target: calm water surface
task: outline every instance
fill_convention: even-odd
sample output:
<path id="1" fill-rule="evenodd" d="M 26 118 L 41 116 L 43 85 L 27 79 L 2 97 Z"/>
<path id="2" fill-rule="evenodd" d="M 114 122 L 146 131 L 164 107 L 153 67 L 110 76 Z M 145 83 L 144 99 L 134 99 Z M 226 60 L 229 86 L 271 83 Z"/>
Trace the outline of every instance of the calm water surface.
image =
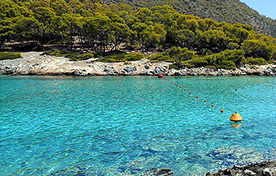
<path id="1" fill-rule="evenodd" d="M 204 175 L 208 171 L 212 172 L 235 165 L 243 165 L 268 160 L 276 160 L 276 77 L 166 77 L 172 81 L 176 82 L 193 93 L 192 95 L 164 80 L 153 77 L 93 77 L 89 78 L 51 77 L 20 77 L 0 76 L 0 175 L 112 175 L 138 175 L 145 172 L 154 167 L 161 168 L 171 168 L 176 175 Z M 229 121 L 229 116 L 235 112 L 240 113 L 245 120 L 240 123 L 236 124 Z M 221 109 L 225 110 L 224 114 L 219 113 Z M 211 108 L 211 104 L 215 104 L 215 108 Z M 200 96 L 199 100 L 194 96 Z M 204 103 L 205 98 L 208 102 Z"/>

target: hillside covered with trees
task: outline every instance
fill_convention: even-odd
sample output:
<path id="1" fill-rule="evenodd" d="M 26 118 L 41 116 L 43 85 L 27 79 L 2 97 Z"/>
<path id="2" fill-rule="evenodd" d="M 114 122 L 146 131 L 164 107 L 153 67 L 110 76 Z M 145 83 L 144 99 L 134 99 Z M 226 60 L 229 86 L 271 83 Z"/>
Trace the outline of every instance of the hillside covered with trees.
<path id="1" fill-rule="evenodd" d="M 180 13 L 185 14 L 198 16 L 201 18 L 210 18 L 215 20 L 219 22 L 227 22 L 232 24 L 237 23 L 247 24 L 253 26 L 256 32 L 274 36 L 276 38 L 276 20 L 271 19 L 261 15 L 257 12 L 238 0 L 102 0 L 104 3 L 109 4 L 113 3 L 117 4 L 121 3 L 125 3 L 129 5 L 134 9 L 143 7 L 150 8 L 157 5 L 167 5 L 171 6 L 175 9 Z"/>
<path id="2" fill-rule="evenodd" d="M 0 5 L 0 42 L 2 47 L 5 42 L 26 41 L 35 41 L 41 46 L 44 44 L 66 44 L 68 50 L 72 49 L 73 45 L 78 44 L 82 47 L 89 48 L 92 54 L 99 56 L 99 52 L 103 53 L 107 51 L 119 50 L 123 47 L 128 50 L 151 51 L 162 51 L 149 57 L 153 62 L 164 61 L 168 61 L 173 62 L 176 67 L 186 66 L 191 67 L 207 66 L 215 68 L 234 68 L 244 63 L 255 64 L 261 64 L 275 61 L 276 55 L 276 39 L 262 34 L 256 34 L 252 26 L 239 23 L 232 24 L 224 22 L 221 23 L 209 18 L 203 19 L 196 16 L 181 14 L 169 6 L 156 6 L 149 8 L 138 8 L 134 10 L 127 4 L 109 5 L 92 2 L 88 0 L 71 0 L 67 1 L 63 0 L 39 0 L 33 1 L 3 0 Z M 121 52 L 118 56 L 109 56 L 101 61 L 106 61 L 108 62 L 123 61 L 132 57 Z M 139 60 L 140 56 L 133 57 Z"/>

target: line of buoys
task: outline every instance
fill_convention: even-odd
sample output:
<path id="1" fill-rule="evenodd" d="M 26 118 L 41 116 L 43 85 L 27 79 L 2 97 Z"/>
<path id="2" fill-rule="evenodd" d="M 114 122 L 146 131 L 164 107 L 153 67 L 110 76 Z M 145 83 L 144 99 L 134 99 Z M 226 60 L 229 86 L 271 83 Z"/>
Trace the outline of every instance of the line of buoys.
<path id="1" fill-rule="evenodd" d="M 241 114 L 239 114 L 235 112 L 235 113 L 231 115 L 230 120 L 234 122 L 238 122 L 243 120 L 241 116 L 239 115 Z M 180 88 L 182 88 L 184 87 L 176 83 L 172 82 L 166 78 L 165 79 L 164 75 L 160 74 L 158 74 L 158 77 L 163 79 L 169 82 L 171 82 L 171 84 L 176 86 Z M 222 109 L 219 111 L 222 113 L 224 113 L 224 110 Z M 214 104 L 210 104 L 212 105 L 210 106 L 214 108 L 215 106 Z M 202 101 L 206 103 L 207 101 L 208 100 L 204 100 Z M 189 92 L 190 96 L 192 93 L 190 90 Z M 195 97 L 198 99 L 201 97 L 197 96 Z M 184 91 L 188 91 L 185 87 Z M 238 90 L 236 89 L 235 89 L 236 91 Z"/>

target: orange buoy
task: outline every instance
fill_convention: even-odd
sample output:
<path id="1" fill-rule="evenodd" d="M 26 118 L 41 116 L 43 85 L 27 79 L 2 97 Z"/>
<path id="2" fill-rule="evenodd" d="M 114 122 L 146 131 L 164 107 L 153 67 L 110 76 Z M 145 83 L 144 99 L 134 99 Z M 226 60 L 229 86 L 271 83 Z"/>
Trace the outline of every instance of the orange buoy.
<path id="1" fill-rule="evenodd" d="M 204 100 L 204 102 L 207 102 L 207 100 Z"/>
<path id="2" fill-rule="evenodd" d="M 216 106 L 212 104 L 211 106 L 213 107 Z"/>
<path id="3" fill-rule="evenodd" d="M 192 92 L 189 92 L 189 94 L 192 94 Z"/>
<path id="4" fill-rule="evenodd" d="M 196 98 L 199 98 L 199 96 L 196 96 Z"/>
<path id="5" fill-rule="evenodd" d="M 235 112 L 235 113 L 230 116 L 230 120 L 236 122 L 242 121 L 243 120 L 241 116 L 239 115 L 241 114 L 239 114 Z"/>
<path id="6" fill-rule="evenodd" d="M 221 110 L 221 113 L 225 112 L 223 111 L 225 110 Z"/>
<path id="7" fill-rule="evenodd" d="M 187 91 L 187 89 L 185 89 L 183 90 Z"/>

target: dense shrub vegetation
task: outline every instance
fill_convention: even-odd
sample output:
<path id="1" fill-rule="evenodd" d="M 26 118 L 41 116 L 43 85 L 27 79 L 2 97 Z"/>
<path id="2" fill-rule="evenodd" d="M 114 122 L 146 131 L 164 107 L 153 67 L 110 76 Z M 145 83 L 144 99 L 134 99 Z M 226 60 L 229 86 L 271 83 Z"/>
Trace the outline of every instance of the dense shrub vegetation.
<path id="1" fill-rule="evenodd" d="M 172 62 L 176 66 L 186 66 L 190 67 L 209 66 L 216 68 L 233 68 L 245 63 L 253 64 L 260 63 L 273 62 L 276 57 L 276 39 L 262 34 L 256 34 L 252 26 L 239 23 L 232 24 L 224 22 L 220 23 L 210 18 L 202 19 L 196 16 L 179 14 L 176 10 L 169 6 L 155 6 L 150 8 L 137 8 L 134 10 L 129 6 L 125 4 L 114 5 L 116 4 L 107 5 L 87 0 L 38 0 L 34 1 L 28 0 L 23 1 L 13 0 L 3 0 L 0 5 L 0 47 L 6 41 L 37 41 L 40 45 L 54 43 L 65 44 L 72 47 L 76 42 L 81 46 L 91 49 L 92 53 L 80 53 L 56 51 L 56 53 L 48 53 L 53 55 L 70 57 L 74 61 L 86 59 L 93 57 L 104 57 L 99 60 L 106 62 L 128 61 L 141 59 L 143 54 L 128 54 L 124 53 L 110 54 L 104 54 L 108 51 L 116 51 L 123 47 L 145 51 L 152 51 L 161 50 L 163 52 L 150 56 L 151 62 L 166 61 Z"/>
<path id="2" fill-rule="evenodd" d="M 261 63 L 265 63 L 264 59 L 260 58 L 251 58 L 247 60 L 244 55 L 246 53 L 242 50 L 230 50 L 228 49 L 216 54 L 209 55 L 205 56 L 202 56 L 198 55 L 191 51 L 187 50 L 187 48 L 174 47 L 169 50 L 169 51 L 153 55 L 148 58 L 155 62 L 160 61 L 165 61 L 174 63 L 172 67 L 175 68 L 180 68 L 184 66 L 191 67 L 200 67 L 209 66 L 210 68 L 214 68 L 219 69 L 217 68 L 233 69 L 242 64 L 243 63 L 256 64 Z"/>

